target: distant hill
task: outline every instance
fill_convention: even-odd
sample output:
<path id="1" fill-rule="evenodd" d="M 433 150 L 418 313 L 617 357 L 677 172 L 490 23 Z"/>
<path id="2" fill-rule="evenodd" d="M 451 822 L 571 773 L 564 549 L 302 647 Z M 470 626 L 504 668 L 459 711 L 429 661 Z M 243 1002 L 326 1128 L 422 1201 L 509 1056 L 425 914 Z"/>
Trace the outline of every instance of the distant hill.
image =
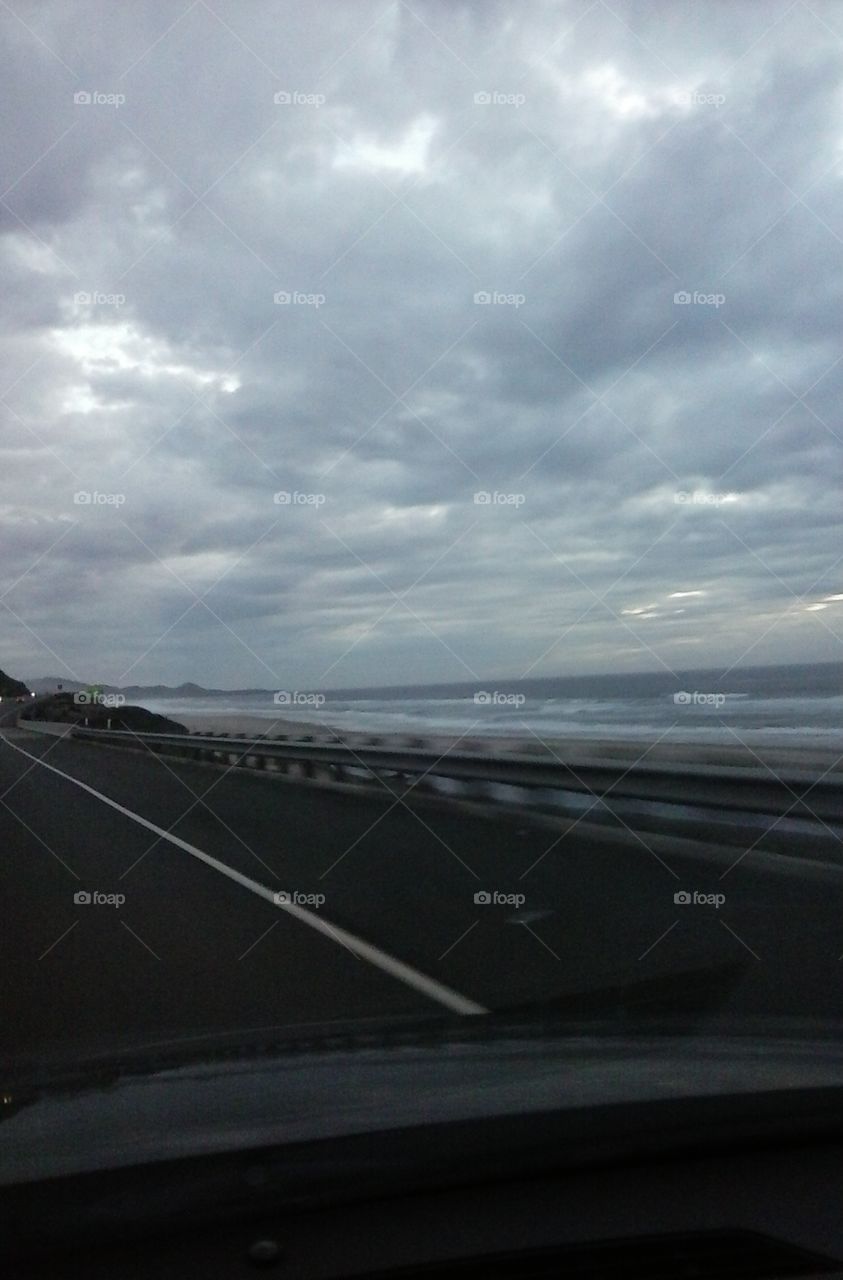
<path id="1" fill-rule="evenodd" d="M 64 691 L 49 698 L 40 698 L 24 711 L 21 719 L 84 725 L 94 728 L 108 728 L 126 730 L 141 733 L 187 733 L 185 726 L 166 717 L 153 713 L 142 707 L 129 705 L 115 707 L 99 704 L 76 704 L 73 692 Z"/>
<path id="2" fill-rule="evenodd" d="M 207 697 L 224 691 L 205 689 L 192 682 L 186 682 L 178 686 L 174 687 L 164 685 L 148 686 L 131 685 L 122 687 L 120 691 L 128 696 L 171 697 L 175 698 L 198 697 Z"/>
<path id="3" fill-rule="evenodd" d="M 14 679 L 7 675 L 4 671 L 0 669 L 0 697 L 5 697 L 28 696 L 30 692 L 29 687 L 22 682 Z"/>
<path id="4" fill-rule="evenodd" d="M 33 679 L 29 687 L 39 694 L 54 693 L 60 690 L 64 692 L 77 692 L 85 690 L 96 684 L 103 692 L 110 693 L 120 692 L 127 696 L 168 697 L 205 697 L 214 692 L 206 690 L 191 682 L 175 687 L 163 685 L 147 686 L 130 685 L 126 686 L 116 685 L 94 681 L 82 682 L 60 676 L 47 676 Z"/>
<path id="5" fill-rule="evenodd" d="M 65 691 L 76 692 L 86 689 L 89 685 L 61 676 L 48 676 L 33 679 L 29 683 L 29 688 L 37 694 L 54 693 L 61 687 Z"/>
<path id="6" fill-rule="evenodd" d="M 88 689 L 93 683 L 105 693 L 121 693 L 130 698 L 204 698 L 216 696 L 227 697 L 234 695 L 255 695 L 272 693 L 273 690 L 255 688 L 231 690 L 207 689 L 192 682 L 186 682 L 178 686 L 157 685 L 151 686 L 127 685 L 114 685 L 94 681 L 81 682 L 61 676 L 48 676 L 31 679 L 28 688 L 39 694 L 54 693 L 61 689 L 65 692 L 77 692 Z"/>

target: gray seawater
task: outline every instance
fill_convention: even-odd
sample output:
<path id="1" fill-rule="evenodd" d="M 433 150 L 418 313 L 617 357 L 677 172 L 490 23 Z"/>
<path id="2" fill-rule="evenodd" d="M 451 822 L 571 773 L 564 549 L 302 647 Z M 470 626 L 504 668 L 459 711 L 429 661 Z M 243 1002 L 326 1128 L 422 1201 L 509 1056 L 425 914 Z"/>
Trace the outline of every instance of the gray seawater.
<path id="1" fill-rule="evenodd" d="M 518 736 L 648 739 L 664 734 L 679 741 L 735 744 L 735 733 L 746 742 L 780 740 L 787 743 L 843 748 L 843 663 L 810 666 L 747 668 L 722 675 L 715 671 L 615 676 L 601 676 L 520 681 L 488 681 L 485 685 L 411 686 L 378 690 L 341 691 L 285 690 L 277 703 L 273 691 L 148 700 L 143 705 L 172 717 L 202 715 L 256 715 L 270 722 L 284 717 L 339 729 L 381 734 L 469 733 L 473 736 Z"/>

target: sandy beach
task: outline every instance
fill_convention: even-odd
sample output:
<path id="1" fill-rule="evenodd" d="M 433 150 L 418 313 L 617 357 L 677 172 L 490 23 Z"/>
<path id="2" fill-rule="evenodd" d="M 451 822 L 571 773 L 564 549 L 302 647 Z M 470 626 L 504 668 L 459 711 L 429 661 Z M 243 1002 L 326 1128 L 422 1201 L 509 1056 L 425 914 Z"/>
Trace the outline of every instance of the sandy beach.
<path id="1" fill-rule="evenodd" d="M 337 732 L 330 726 L 318 725 L 285 716 L 270 717 L 246 714 L 210 713 L 187 715 L 173 713 L 172 717 L 192 732 L 220 733 L 279 736 L 287 735 L 293 737 L 312 735 L 316 740 L 332 736 Z"/>
<path id="2" fill-rule="evenodd" d="M 815 773 L 828 771 L 843 774 L 843 761 L 834 750 L 805 743 L 794 745 L 777 742 L 744 746 L 736 739 L 733 747 L 720 744 L 705 745 L 672 737 L 661 740 L 574 738 L 538 737 L 529 732 L 515 733 L 506 736 L 460 735 L 433 731 L 423 734 L 341 731 L 329 725 L 299 720 L 285 716 L 271 718 L 246 714 L 224 714 L 206 713 L 176 717 L 190 732 L 275 737 L 323 742 L 339 739 L 353 746 L 380 743 L 445 751 L 453 749 L 499 754 L 556 755 L 563 759 L 597 759 L 639 761 L 664 764 L 682 761 L 698 765 L 780 769 L 804 769 Z"/>

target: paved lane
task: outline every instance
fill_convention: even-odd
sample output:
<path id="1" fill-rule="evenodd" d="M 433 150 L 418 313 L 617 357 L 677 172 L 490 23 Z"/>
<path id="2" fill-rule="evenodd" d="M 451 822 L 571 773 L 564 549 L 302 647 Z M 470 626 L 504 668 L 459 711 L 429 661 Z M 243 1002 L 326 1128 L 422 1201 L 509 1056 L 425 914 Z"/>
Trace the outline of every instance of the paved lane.
<path id="1" fill-rule="evenodd" d="M 2 943 L 2 1013 L 10 1054 L 26 1055 L 49 1043 L 101 1045 L 227 1030 L 364 1017 L 438 1015 L 450 1007 L 444 991 L 474 1007 L 502 1008 L 527 1002 L 563 1002 L 578 990 L 671 974 L 702 965 L 744 964 L 730 1001 L 736 1007 L 818 1008 L 840 1014 L 841 870 L 750 854 L 728 873 L 729 861 L 706 860 L 628 836 L 625 846 L 579 839 L 503 814 L 487 819 L 428 806 L 417 811 L 374 794 L 330 792 L 262 776 L 94 746 L 7 727 L 0 730 L 0 872 L 7 922 Z M 325 897 L 309 909 L 327 931 L 322 932 L 118 810 L 119 805 L 264 889 Z M 721 907 L 674 904 L 674 892 L 687 889 L 727 895 Z M 524 894 L 524 905 L 475 903 L 477 893 Z M 78 892 L 124 895 L 121 905 L 74 903 Z M 392 971 L 359 946 L 361 940 L 398 964 Z M 400 965 L 430 981 L 412 984 Z M 74 783 L 82 782 L 114 803 L 110 805 Z"/>

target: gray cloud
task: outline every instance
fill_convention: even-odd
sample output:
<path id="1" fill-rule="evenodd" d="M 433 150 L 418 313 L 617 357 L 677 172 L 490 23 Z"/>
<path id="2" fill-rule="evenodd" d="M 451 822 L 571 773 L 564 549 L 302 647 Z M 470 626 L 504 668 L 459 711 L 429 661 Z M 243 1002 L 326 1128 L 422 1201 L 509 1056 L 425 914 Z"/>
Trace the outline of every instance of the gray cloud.
<path id="1" fill-rule="evenodd" d="M 838 126 L 843 60 L 834 7 L 736 4 L 699 17 L 653 5 L 508 4 L 377 3 L 242 7 L 203 0 L 182 13 L 148 0 L 134 7 L 18 3 L 3 15 L 2 73 L 11 105 L 2 130 L 0 365 L 5 669 L 31 676 L 63 664 L 84 676 L 145 681 L 353 686 L 491 676 L 840 657 L 841 604 L 805 609 L 841 589 L 839 337 L 843 285 Z"/>

